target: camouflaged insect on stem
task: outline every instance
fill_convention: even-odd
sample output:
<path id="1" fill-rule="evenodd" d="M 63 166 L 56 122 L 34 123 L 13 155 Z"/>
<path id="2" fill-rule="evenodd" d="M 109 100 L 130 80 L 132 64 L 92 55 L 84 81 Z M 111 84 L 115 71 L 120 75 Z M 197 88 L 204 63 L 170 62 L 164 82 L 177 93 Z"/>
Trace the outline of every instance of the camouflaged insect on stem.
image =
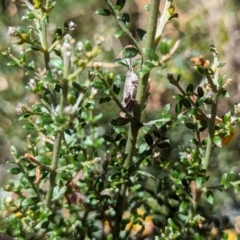
<path id="1" fill-rule="evenodd" d="M 124 86 L 123 95 L 122 106 L 129 112 L 131 112 L 133 108 L 134 104 L 134 102 L 136 95 L 137 87 L 139 78 L 138 77 L 132 70 L 127 72 Z M 120 114 L 121 116 L 121 113 Z"/>

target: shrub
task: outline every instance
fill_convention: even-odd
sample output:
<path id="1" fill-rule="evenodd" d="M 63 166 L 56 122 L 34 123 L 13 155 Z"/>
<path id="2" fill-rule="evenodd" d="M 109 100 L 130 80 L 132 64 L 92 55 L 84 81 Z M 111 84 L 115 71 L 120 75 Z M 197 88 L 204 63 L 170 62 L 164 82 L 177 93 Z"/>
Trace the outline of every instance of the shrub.
<path id="1" fill-rule="evenodd" d="M 219 118 L 217 114 L 220 99 L 228 96 L 227 87 L 232 81 L 219 74 L 219 70 L 225 63 L 219 62 L 217 49 L 211 44 L 212 62 L 201 56 L 191 59 L 196 70 L 204 80 L 196 86 L 192 83 L 185 86 L 180 75 L 167 74 L 166 79 L 176 90 L 174 97 L 174 104 L 166 103 L 156 118 L 146 122 L 142 114 L 146 106 L 149 94 L 149 76 L 153 69 L 163 69 L 176 50 L 178 44 L 162 38 L 165 25 L 174 18 L 178 16 L 174 9 L 173 0 L 166 1 L 164 9 L 159 18 L 159 0 L 154 0 L 145 8 L 150 12 L 147 29 L 136 29 L 138 39 L 134 37 L 130 30 L 130 16 L 122 11 L 126 1 L 118 0 L 114 3 L 109 0 L 105 1 L 106 7 L 97 9 L 96 13 L 107 18 L 114 18 L 119 27 L 114 37 L 128 36 L 132 44 L 124 47 L 114 64 L 122 66 L 121 72 L 107 70 L 102 62 L 92 62 L 101 52 L 101 37 L 94 43 L 89 40 L 77 41 L 70 36 L 77 25 L 72 21 L 66 22 L 63 28 L 58 27 L 53 35 L 48 33 L 51 14 L 57 2 L 36 0 L 31 3 L 27 1 L 20 1 L 26 10 L 22 18 L 33 24 L 26 29 L 19 27 L 9 27 L 8 35 L 19 40 L 14 44 L 22 47 L 17 57 L 10 48 L 2 53 L 12 60 L 7 65 L 22 67 L 29 78 L 28 88 L 34 95 L 34 103 L 30 106 L 21 106 L 18 111 L 25 128 L 30 134 L 28 138 L 25 153 L 20 153 L 16 147 L 11 148 L 15 166 L 10 170 L 11 174 L 17 175 L 18 181 L 12 180 L 3 188 L 13 195 L 2 200 L 3 217 L 0 230 L 18 239 L 198 239 L 228 238 L 221 230 L 229 226 L 227 222 L 221 221 L 211 213 L 211 206 L 215 202 L 214 191 L 232 187 L 237 191 L 239 180 L 232 172 L 223 174 L 220 184 L 212 186 L 208 171 L 210 158 L 214 158 L 214 151 L 220 151 L 222 147 L 229 144 L 236 133 L 235 125 L 239 122 L 239 105 Z M 177 160 L 170 154 L 172 147 L 171 137 L 181 131 L 184 126 L 192 137 L 182 143 L 178 143 L 178 156 Z M 29 53 L 37 58 L 29 59 Z M 217 233 L 212 230 L 218 229 Z"/>

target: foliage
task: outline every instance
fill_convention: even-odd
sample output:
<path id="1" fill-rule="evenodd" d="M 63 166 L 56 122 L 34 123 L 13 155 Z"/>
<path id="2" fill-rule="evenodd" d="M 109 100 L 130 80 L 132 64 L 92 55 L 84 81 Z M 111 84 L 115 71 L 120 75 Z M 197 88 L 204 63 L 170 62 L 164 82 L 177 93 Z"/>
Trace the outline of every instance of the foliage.
<path id="1" fill-rule="evenodd" d="M 149 12 L 149 21 L 146 29 L 137 29 L 138 40 L 130 31 L 131 17 L 124 11 L 125 1 L 118 0 L 114 3 L 109 0 L 105 0 L 105 7 L 97 9 L 96 13 L 106 18 L 114 18 L 119 28 L 114 36 L 119 38 L 126 35 L 133 44 L 122 49 L 122 54 L 114 61 L 123 68 L 124 74 L 108 71 L 101 63 L 92 61 L 101 53 L 101 37 L 94 43 L 89 40 L 77 41 L 71 37 L 72 31 L 77 27 L 73 21 L 65 22 L 62 28 L 57 28 L 51 37 L 48 32 L 52 12 L 58 2 L 36 0 L 32 2 L 18 1 L 26 10 L 22 19 L 30 23 L 27 29 L 20 27 L 9 27 L 8 35 L 17 39 L 14 46 L 21 46 L 21 50 L 16 56 L 10 48 L 2 53 L 10 59 L 8 66 L 23 68 L 29 80 L 27 89 L 34 94 L 35 100 L 31 107 L 22 105 L 18 110 L 20 120 L 24 122 L 24 127 L 30 134 L 27 140 L 27 146 L 23 155 L 16 147 L 11 148 L 15 166 L 9 171 L 18 177 L 18 181 L 11 181 L 3 188 L 14 195 L 4 199 L 2 203 L 4 214 L 0 230 L 18 239 L 187 239 L 227 239 L 227 233 L 221 231 L 231 226 L 225 219 L 220 220 L 210 212 L 215 200 L 215 191 L 233 187 L 237 193 L 240 178 L 232 172 L 223 174 L 220 182 L 216 185 L 211 185 L 211 177 L 208 172 L 209 164 L 216 151 L 229 144 L 236 133 L 235 125 L 239 122 L 239 104 L 219 118 L 217 114 L 219 100 L 228 97 L 227 87 L 232 81 L 220 75 L 218 70 L 225 65 L 218 60 L 218 53 L 215 47 L 211 44 L 212 62 L 201 56 L 191 59 L 196 70 L 204 80 L 196 86 L 192 83 L 185 87 L 179 75 L 168 73 L 166 79 L 179 92 L 174 95 L 174 104 L 166 104 L 157 118 L 146 122 L 142 114 L 147 104 L 150 74 L 154 69 L 163 70 L 166 66 L 166 61 L 170 59 L 176 50 L 177 44 L 162 37 L 166 24 L 178 15 L 171 0 L 167 1 L 163 12 L 159 14 L 159 0 L 154 0 L 146 8 Z M 178 161 L 173 160 L 169 153 L 172 148 L 170 134 L 177 131 L 183 125 L 191 135 L 190 141 L 178 146 Z M 137 76 L 137 90 L 125 95 L 129 101 L 126 107 L 121 102 L 120 94 L 129 72 L 135 72 Z M 103 126 L 101 119 L 105 116 L 101 106 L 106 104 L 111 108 L 119 108 L 120 116 L 113 111 L 107 119 L 109 126 Z M 218 229 L 217 234 L 211 229 Z"/>

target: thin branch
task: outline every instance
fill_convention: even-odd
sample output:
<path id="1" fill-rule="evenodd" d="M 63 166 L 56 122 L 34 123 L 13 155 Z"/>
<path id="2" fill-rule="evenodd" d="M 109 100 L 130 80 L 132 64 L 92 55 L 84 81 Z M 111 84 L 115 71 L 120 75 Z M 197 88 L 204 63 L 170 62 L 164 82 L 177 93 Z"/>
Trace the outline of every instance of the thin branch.
<path id="1" fill-rule="evenodd" d="M 126 115 L 130 120 L 131 121 L 135 120 L 134 119 L 132 115 L 128 112 L 126 108 L 123 107 L 121 103 L 118 99 L 114 93 L 111 89 L 108 88 L 110 88 L 105 79 L 102 77 L 98 75 L 99 78 L 103 83 L 107 90 L 108 89 L 109 89 L 109 93 L 112 98 L 118 106 L 122 112 L 124 112 Z"/>
<path id="2" fill-rule="evenodd" d="M 213 141 L 215 129 L 215 124 L 217 113 L 217 105 L 219 94 L 217 87 L 218 85 L 218 76 L 219 78 L 218 71 L 218 66 L 217 68 L 218 62 L 218 54 L 216 51 L 213 53 L 214 59 L 214 63 L 216 67 L 216 69 L 214 73 L 213 80 L 209 74 L 208 70 L 206 70 L 206 75 L 209 82 L 212 86 L 211 86 L 213 93 L 211 108 L 211 114 L 209 122 L 208 133 L 207 143 L 205 155 L 203 162 L 203 168 L 206 169 L 208 168 L 210 157 L 212 151 L 213 145 Z"/>
<path id="3" fill-rule="evenodd" d="M 169 19 L 171 16 L 170 12 L 169 11 L 170 7 L 172 6 L 173 2 L 172 0 L 166 0 L 166 1 L 163 12 L 162 13 L 156 33 L 155 40 L 155 46 L 156 48 L 162 36 L 162 34 L 166 25 L 169 20 Z"/>
<path id="4" fill-rule="evenodd" d="M 121 29 L 126 33 L 136 48 L 137 48 L 140 55 L 143 56 L 143 53 L 141 48 L 136 40 L 133 36 L 132 34 L 127 27 L 123 22 L 121 19 L 121 17 L 118 11 L 116 11 L 114 6 L 112 2 L 110 1 L 112 0 L 106 0 L 106 2 L 112 13 Z"/>
<path id="5" fill-rule="evenodd" d="M 136 102 L 134 105 L 133 113 L 134 115 L 135 121 L 131 123 L 131 125 L 128 133 L 128 137 L 126 146 L 126 150 L 127 158 L 124 163 L 124 167 L 129 167 L 131 165 L 134 151 L 136 143 L 138 132 L 141 126 L 140 121 L 141 121 L 142 109 L 145 102 L 146 96 L 146 94 L 148 90 L 148 81 L 150 72 L 140 78 L 138 85 L 136 98 Z M 151 3 L 149 15 L 149 20 L 147 30 L 145 49 L 154 49 L 154 41 L 155 37 L 156 27 L 158 16 L 158 11 L 160 3 L 160 0 L 153 0 Z M 144 61 L 148 60 L 148 55 L 146 51 L 143 56 Z"/>

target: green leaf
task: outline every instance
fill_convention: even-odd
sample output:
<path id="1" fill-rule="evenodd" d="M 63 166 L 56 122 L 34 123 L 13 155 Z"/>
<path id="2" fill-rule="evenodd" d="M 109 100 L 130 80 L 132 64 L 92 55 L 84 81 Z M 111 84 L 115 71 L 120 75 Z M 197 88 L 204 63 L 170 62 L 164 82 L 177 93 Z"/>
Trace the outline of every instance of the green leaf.
<path id="1" fill-rule="evenodd" d="M 52 68 L 59 70 L 62 70 L 63 68 L 63 62 L 61 58 L 52 58 L 50 62 L 51 69 Z"/>
<path id="2" fill-rule="evenodd" d="M 152 68 L 157 67 L 151 62 L 144 62 L 142 66 L 142 68 L 151 70 Z"/>
<path id="3" fill-rule="evenodd" d="M 175 230 L 180 231 L 181 229 L 181 225 L 177 222 L 178 221 L 174 219 L 174 221 L 172 218 L 168 218 L 168 220 L 167 221 L 170 226 Z"/>
<path id="4" fill-rule="evenodd" d="M 228 180 L 228 173 L 224 173 L 221 178 L 221 181 L 220 182 L 222 186 L 223 184 L 224 188 Z"/>
<path id="5" fill-rule="evenodd" d="M 210 98 L 207 97 L 205 98 L 204 99 L 204 103 L 208 104 L 212 104 L 212 98 L 208 97 Z"/>
<path id="6" fill-rule="evenodd" d="M 191 108 L 191 103 L 186 99 L 182 99 L 181 101 L 184 107 L 189 108 L 187 109 Z"/>
<path id="7" fill-rule="evenodd" d="M 105 141 L 113 143 L 114 141 L 113 137 L 109 134 L 105 134 L 101 137 L 104 138 Z"/>
<path id="8" fill-rule="evenodd" d="M 98 9 L 95 13 L 102 16 L 107 16 L 111 15 L 111 13 L 108 9 L 104 9 L 100 8 L 101 9 Z"/>
<path id="9" fill-rule="evenodd" d="M 120 147 L 118 148 L 125 148 L 127 140 L 124 138 L 122 139 L 121 139 L 118 146 Z"/>
<path id="10" fill-rule="evenodd" d="M 194 89 L 194 87 L 192 83 L 188 85 L 186 89 L 186 93 L 189 95 L 191 95 L 193 93 Z"/>
<path id="11" fill-rule="evenodd" d="M 229 183 L 234 187 L 238 186 L 239 184 L 240 186 L 240 180 L 232 182 Z"/>
<path id="12" fill-rule="evenodd" d="M 9 171 L 11 174 L 16 175 L 20 173 L 21 173 L 21 172 L 20 168 L 16 168 L 18 167 L 15 168 L 11 168 Z"/>
<path id="13" fill-rule="evenodd" d="M 113 73 L 109 73 L 107 78 L 107 82 L 109 86 L 112 86 L 114 78 L 114 77 Z"/>
<path id="14" fill-rule="evenodd" d="M 35 198 L 26 198 L 22 201 L 21 206 L 21 207 L 28 208 L 31 206 L 35 205 L 37 203 L 37 199 Z"/>
<path id="15" fill-rule="evenodd" d="M 32 130 L 36 130 L 34 124 L 30 123 L 28 123 L 23 126 L 23 127 L 28 130 L 31 131 Z"/>
<path id="16" fill-rule="evenodd" d="M 142 143 L 139 147 L 139 153 L 141 154 L 147 150 L 148 149 L 149 149 L 148 145 L 146 143 Z"/>
<path id="17" fill-rule="evenodd" d="M 204 96 L 204 92 L 202 87 L 198 86 L 200 87 L 197 88 L 198 98 L 202 98 Z"/>
<path id="18" fill-rule="evenodd" d="M 43 115 L 38 117 L 36 120 L 36 124 L 40 125 L 44 125 L 53 123 L 53 121 L 51 115 L 47 114 L 48 115 Z"/>
<path id="19" fill-rule="evenodd" d="M 118 141 L 122 138 L 123 135 L 120 133 L 118 134 L 117 134 L 114 140 L 117 142 Z"/>
<path id="20" fill-rule="evenodd" d="M 200 189 L 204 180 L 204 178 L 200 176 L 196 178 L 195 182 L 196 184 L 196 188 L 199 189 Z"/>
<path id="21" fill-rule="evenodd" d="M 92 110 L 94 109 L 94 102 L 92 101 L 91 101 L 87 102 L 87 104 L 85 106 L 87 109 Z"/>
<path id="22" fill-rule="evenodd" d="M 194 66 L 194 68 L 198 73 L 203 74 L 205 73 L 204 68 L 201 66 Z"/>
<path id="23" fill-rule="evenodd" d="M 146 143 L 150 146 L 154 145 L 153 144 L 153 139 L 151 135 L 147 133 L 146 135 L 145 133 L 145 137 L 144 135 Z"/>
<path id="24" fill-rule="evenodd" d="M 87 53 L 88 52 L 92 51 L 92 43 L 91 45 L 90 40 L 89 42 L 88 40 L 84 42 L 84 49 Z"/>
<path id="25" fill-rule="evenodd" d="M 12 60 L 13 61 L 9 61 L 7 64 L 7 66 L 14 67 L 19 65 L 16 61 Z"/>
<path id="26" fill-rule="evenodd" d="M 149 48 L 148 48 L 145 50 L 147 55 L 149 59 L 149 60 L 153 61 L 157 61 L 158 62 L 159 61 L 159 57 L 155 52 L 153 49 Z"/>
<path id="27" fill-rule="evenodd" d="M 138 192 L 143 190 L 143 186 L 140 184 L 136 184 L 132 186 L 131 189 L 133 191 Z"/>
<path id="28" fill-rule="evenodd" d="M 219 62 L 218 64 L 218 68 L 221 68 L 225 66 L 227 64 L 223 62 Z"/>
<path id="29" fill-rule="evenodd" d="M 36 159 L 40 162 L 44 164 L 49 165 L 51 164 L 51 158 L 45 156 L 41 156 L 40 155 L 36 156 Z"/>
<path id="30" fill-rule="evenodd" d="M 126 58 L 131 58 L 135 57 L 138 53 L 138 50 L 136 48 L 132 47 L 126 47 L 122 52 L 122 53 L 125 59 Z"/>
<path id="31" fill-rule="evenodd" d="M 204 131 L 208 126 L 208 121 L 205 119 L 201 119 L 199 123 L 201 127 L 199 129 L 200 132 Z"/>
<path id="32" fill-rule="evenodd" d="M 57 39 L 59 38 L 60 39 L 63 34 L 63 32 L 61 28 L 59 26 L 56 30 L 55 34 Z"/>
<path id="33" fill-rule="evenodd" d="M 137 170 L 137 173 L 144 176 L 148 178 L 153 178 L 151 179 L 156 180 L 156 178 L 150 173 L 144 170 Z"/>
<path id="34" fill-rule="evenodd" d="M 142 63 L 142 59 L 140 58 L 138 59 L 137 59 L 132 63 L 132 67 L 136 67 L 137 65 L 141 65 Z"/>
<path id="35" fill-rule="evenodd" d="M 174 97 L 176 100 L 180 100 L 184 99 L 183 95 L 179 94 L 175 94 Z"/>
<path id="36" fill-rule="evenodd" d="M 115 7 L 115 8 L 117 11 L 121 11 L 123 8 L 126 2 L 126 0 L 117 0 Z"/>
<path id="37" fill-rule="evenodd" d="M 145 41 L 146 37 L 146 31 L 142 29 L 138 29 L 140 28 L 136 29 L 136 33 L 137 35 L 141 41 Z"/>
<path id="38" fill-rule="evenodd" d="M 111 121 L 111 125 L 116 126 L 122 126 L 127 124 L 127 122 L 128 124 L 130 120 L 127 118 L 118 117 L 116 118 Z"/>
<path id="39" fill-rule="evenodd" d="M 171 144 L 168 142 L 161 142 L 163 143 L 159 143 L 157 146 L 160 148 L 164 148 L 163 149 L 167 148 L 171 148 Z"/>
<path id="40" fill-rule="evenodd" d="M 214 136 L 213 141 L 213 143 L 217 146 L 221 148 L 222 146 L 222 138 L 218 136 Z"/>
<path id="41" fill-rule="evenodd" d="M 182 100 L 178 101 L 175 107 L 175 111 L 177 114 L 181 113 L 182 109 L 182 101 L 180 101 Z"/>
<path id="42" fill-rule="evenodd" d="M 160 129 L 162 134 L 164 134 L 167 130 L 167 124 L 169 124 L 169 122 L 168 122 L 162 126 L 161 127 Z"/>
<path id="43" fill-rule="evenodd" d="M 179 207 L 179 212 L 183 213 L 187 211 L 189 208 L 189 203 L 186 201 L 182 201 Z"/>
<path id="44" fill-rule="evenodd" d="M 167 118 L 163 118 L 155 120 L 145 123 L 142 124 L 145 126 L 151 126 L 155 124 L 156 124 L 157 127 L 161 127 L 164 123 L 168 122 L 172 119 L 165 117 Z"/>
<path id="45" fill-rule="evenodd" d="M 95 80 L 92 84 L 93 87 L 97 89 L 103 89 L 104 87 L 104 85 L 102 81 Z"/>
<path id="46" fill-rule="evenodd" d="M 139 72 L 139 74 L 140 78 L 141 78 L 147 74 L 152 70 L 148 68 L 144 68 L 146 69 L 141 69 Z"/>
<path id="47" fill-rule="evenodd" d="M 213 204 L 214 201 L 213 196 L 212 190 L 211 192 L 209 189 L 206 193 L 206 200 L 211 204 Z"/>
<path id="48" fill-rule="evenodd" d="M 193 130 L 196 129 L 195 124 L 191 123 L 185 123 L 185 126 L 189 129 Z"/>
<path id="49" fill-rule="evenodd" d="M 111 101 L 111 97 L 107 96 L 105 97 L 100 98 L 99 103 L 100 104 L 101 104 Z"/>
<path id="50" fill-rule="evenodd" d="M 125 13 L 123 13 L 122 18 L 122 20 L 126 26 L 126 27 L 130 27 L 130 18 L 129 14 Z"/>
<path id="51" fill-rule="evenodd" d="M 76 83 L 77 82 L 72 82 L 73 87 L 79 91 L 80 93 L 83 89 L 80 84 Z"/>
<path id="52" fill-rule="evenodd" d="M 195 145 L 198 146 L 199 144 L 199 142 L 195 139 L 191 139 L 190 142 Z"/>
<path id="53" fill-rule="evenodd" d="M 124 58 L 119 58 L 115 60 L 115 63 L 122 66 L 127 66 L 125 67 L 129 68 L 129 62 Z"/>
<path id="54" fill-rule="evenodd" d="M 126 35 L 126 32 L 123 30 L 119 30 L 113 35 L 117 38 L 121 38 L 119 37 Z"/>
<path id="55" fill-rule="evenodd" d="M 60 188 L 61 187 L 57 186 L 54 188 L 52 201 L 56 201 L 57 200 L 64 195 L 67 190 L 67 186 L 64 186 Z"/>
<path id="56" fill-rule="evenodd" d="M 178 18 L 179 14 L 177 13 L 175 13 L 171 15 L 169 19 L 170 20 L 174 18 Z"/>
<path id="57" fill-rule="evenodd" d="M 232 171 L 230 171 L 229 176 L 229 181 L 235 181 L 236 176 L 234 172 Z"/>
<path id="58" fill-rule="evenodd" d="M 153 129 L 153 133 L 157 138 L 161 138 L 161 135 L 158 131 L 154 130 Z"/>
<path id="59" fill-rule="evenodd" d="M 50 150 L 53 150 L 53 144 L 47 141 L 44 142 L 46 143 L 44 143 L 46 147 Z"/>
<path id="60" fill-rule="evenodd" d="M 162 55 L 165 55 L 170 53 L 171 45 L 171 41 L 166 39 L 163 39 L 160 43 L 160 51 Z"/>
<path id="61" fill-rule="evenodd" d="M 113 91 L 117 96 L 119 94 L 120 90 L 120 81 L 118 80 L 117 79 L 114 83 L 112 89 L 113 87 Z"/>

